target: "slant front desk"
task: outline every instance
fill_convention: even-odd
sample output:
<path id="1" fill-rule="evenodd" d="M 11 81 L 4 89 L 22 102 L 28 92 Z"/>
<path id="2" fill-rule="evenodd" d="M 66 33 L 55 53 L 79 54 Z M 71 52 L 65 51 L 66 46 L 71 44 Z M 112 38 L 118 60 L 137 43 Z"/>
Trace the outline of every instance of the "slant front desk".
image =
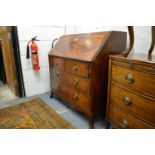
<path id="1" fill-rule="evenodd" d="M 49 54 L 50 77 L 51 83 L 51 98 L 54 94 L 66 103 L 84 114 L 89 120 L 89 127 L 94 129 L 94 119 L 99 116 L 105 117 L 106 107 L 107 88 L 108 60 L 110 54 L 119 54 L 123 52 L 126 48 L 126 32 L 118 32 L 113 31 L 109 32 L 101 32 L 86 34 L 79 34 L 62 36 L 55 45 L 53 49 L 52 49 Z"/>

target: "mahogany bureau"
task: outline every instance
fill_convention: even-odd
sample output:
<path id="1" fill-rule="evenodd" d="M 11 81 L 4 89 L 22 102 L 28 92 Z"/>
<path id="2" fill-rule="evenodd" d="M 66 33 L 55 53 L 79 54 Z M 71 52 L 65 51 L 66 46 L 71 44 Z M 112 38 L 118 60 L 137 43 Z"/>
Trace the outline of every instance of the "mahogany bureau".
<path id="1" fill-rule="evenodd" d="M 155 55 L 149 56 L 146 54 L 131 54 L 126 57 L 122 56 L 110 56 L 109 67 L 109 74 L 108 95 L 107 108 L 106 119 L 113 125 L 117 128 L 155 128 Z"/>
<path id="2" fill-rule="evenodd" d="M 89 120 L 89 127 L 94 129 L 94 118 L 100 115 L 105 117 L 106 106 L 107 86 L 108 61 L 109 54 L 119 54 L 123 52 L 126 48 L 126 32 L 117 32 L 114 31 L 110 32 L 101 32 L 86 34 L 79 34 L 62 36 L 57 42 L 49 54 L 50 77 L 51 85 L 51 98 L 54 95 L 65 102 L 72 107 L 78 110 L 84 114 Z"/>

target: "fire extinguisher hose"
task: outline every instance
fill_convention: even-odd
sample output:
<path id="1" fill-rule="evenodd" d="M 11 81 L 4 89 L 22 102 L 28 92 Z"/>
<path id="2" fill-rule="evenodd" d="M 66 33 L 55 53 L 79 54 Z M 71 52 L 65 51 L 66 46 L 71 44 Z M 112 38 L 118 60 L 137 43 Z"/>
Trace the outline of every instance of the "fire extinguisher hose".
<path id="1" fill-rule="evenodd" d="M 32 41 L 29 41 L 27 45 L 26 58 L 29 59 L 30 57 L 30 56 L 29 43 Z"/>

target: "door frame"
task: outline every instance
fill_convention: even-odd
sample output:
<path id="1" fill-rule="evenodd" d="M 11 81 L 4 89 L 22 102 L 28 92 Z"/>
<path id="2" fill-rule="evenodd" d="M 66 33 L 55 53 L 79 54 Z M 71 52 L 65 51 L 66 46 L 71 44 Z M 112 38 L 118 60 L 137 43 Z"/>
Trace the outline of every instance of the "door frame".
<path id="1" fill-rule="evenodd" d="M 17 26 L 0 26 L 0 34 L 2 38 L 1 42 L 3 61 L 4 59 L 4 66 L 6 75 L 7 83 L 10 88 L 16 96 L 21 97 L 25 97 L 25 90 L 23 76 L 21 62 L 20 52 L 18 36 Z M 8 53 L 11 52 L 10 54 Z M 10 69 L 9 67 L 10 64 Z M 4 51 L 5 50 L 7 51 Z"/>
<path id="2" fill-rule="evenodd" d="M 14 58 L 15 62 L 16 74 L 18 84 L 19 92 L 19 97 L 24 97 L 26 96 L 25 92 L 25 88 L 24 83 L 23 76 L 21 63 L 20 50 L 19 46 L 18 31 L 17 26 L 11 26 L 11 31 L 12 41 Z"/>

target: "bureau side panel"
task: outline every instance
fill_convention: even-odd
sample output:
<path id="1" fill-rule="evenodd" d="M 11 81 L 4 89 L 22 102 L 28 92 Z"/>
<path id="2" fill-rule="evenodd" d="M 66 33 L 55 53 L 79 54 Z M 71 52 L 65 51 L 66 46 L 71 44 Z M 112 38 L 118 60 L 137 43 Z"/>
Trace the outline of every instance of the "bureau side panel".
<path id="1" fill-rule="evenodd" d="M 94 111 L 94 115 L 98 115 L 100 112 L 102 116 L 105 117 L 106 111 L 107 94 L 108 78 L 108 71 L 109 55 L 114 54 L 120 54 L 125 50 L 126 46 L 126 33 L 124 32 L 112 32 L 111 34 L 102 48 L 101 48 L 99 53 L 98 54 L 95 58 L 92 64 L 92 82 L 93 96 L 92 111 Z"/>

